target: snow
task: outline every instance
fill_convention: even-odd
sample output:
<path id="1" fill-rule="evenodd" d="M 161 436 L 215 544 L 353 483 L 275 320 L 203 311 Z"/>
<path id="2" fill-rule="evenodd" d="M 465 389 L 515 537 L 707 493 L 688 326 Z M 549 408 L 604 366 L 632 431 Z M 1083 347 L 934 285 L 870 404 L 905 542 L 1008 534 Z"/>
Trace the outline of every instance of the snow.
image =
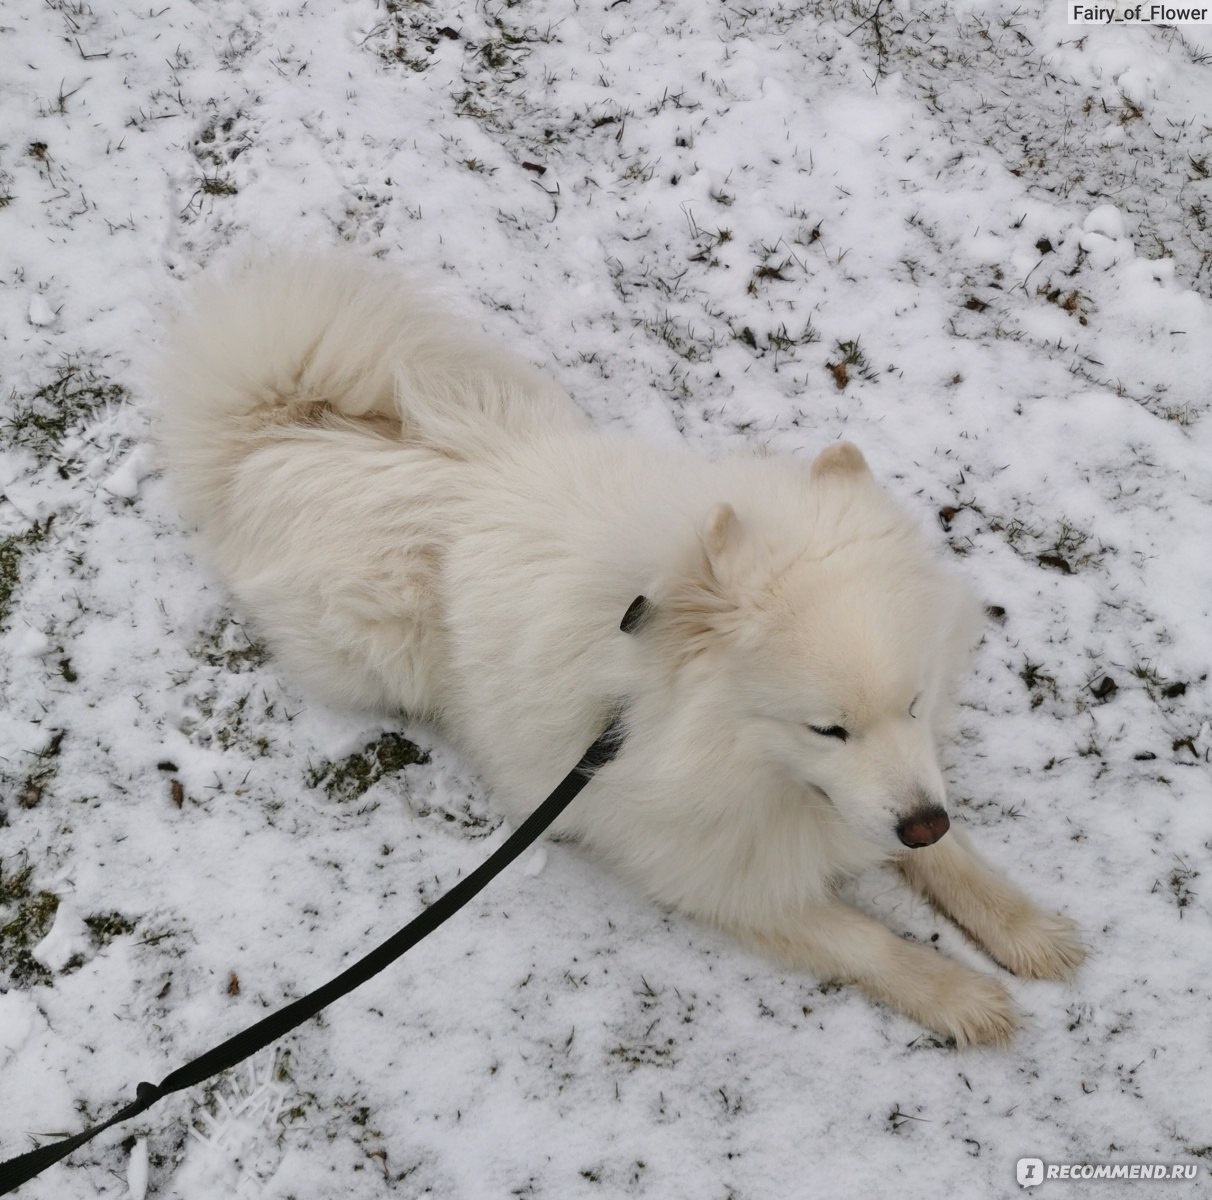
<path id="1" fill-rule="evenodd" d="M 73 959 L 83 959 L 91 948 L 91 940 L 84 916 L 69 899 L 60 896 L 52 926 L 45 937 L 32 951 L 33 958 L 53 973 L 62 973 Z"/>
<path id="2" fill-rule="evenodd" d="M 843 435 L 954 553 L 1001 620 L 990 620 L 947 753 L 953 804 L 988 857 L 1083 929 L 1092 955 L 1072 985 L 1012 981 L 884 872 L 849 891 L 891 926 L 1004 978 L 1031 1020 L 1010 1049 L 958 1052 L 857 995 L 751 957 L 723 936 L 656 909 L 569 844 L 534 851 L 434 938 L 256 1063 L 160 1104 L 20 1190 L 24 1197 L 452 1197 L 1010 1196 L 1021 1155 L 1052 1162 L 1159 1162 L 1212 1166 L 1209 852 L 1212 848 L 1209 395 L 1212 360 L 1212 176 L 1207 29 L 1069 27 L 1062 5 L 899 0 L 851 5 L 638 0 L 441 7 L 416 0 L 310 4 L 7 0 L 0 31 L 0 988 L 0 1152 L 102 1117 L 163 1074 L 345 967 L 481 861 L 504 834 L 483 781 L 430 730 L 322 707 L 276 668 L 195 553 L 149 445 L 145 363 L 182 282 L 232 245 L 347 243 L 438 279 L 452 303 L 553 371 L 600 424 L 705 451 L 753 444 L 805 456 Z M 324 787 L 324 769 L 401 730 L 429 757 L 347 793 Z M 1039 1195 L 1127 1195 L 1131 1184 L 1046 1182 Z M 1145 1185 L 1158 1197 L 1195 1192 L 1184 1182 Z"/>
<path id="3" fill-rule="evenodd" d="M 127 1175 L 128 1190 L 131 1200 L 145 1200 L 149 1177 L 149 1152 L 146 1139 L 141 1138 L 136 1140 L 129 1156 Z"/>
<path id="4" fill-rule="evenodd" d="M 44 326 L 53 324 L 56 319 L 56 314 L 41 295 L 36 295 L 30 298 L 28 309 L 28 319 L 31 325 Z"/>

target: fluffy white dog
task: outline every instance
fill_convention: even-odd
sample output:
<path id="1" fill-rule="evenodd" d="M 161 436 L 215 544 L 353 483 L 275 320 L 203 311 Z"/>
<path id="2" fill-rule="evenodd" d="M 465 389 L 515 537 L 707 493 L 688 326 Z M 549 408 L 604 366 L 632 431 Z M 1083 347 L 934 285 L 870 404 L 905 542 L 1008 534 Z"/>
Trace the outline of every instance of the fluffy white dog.
<path id="1" fill-rule="evenodd" d="M 628 737 L 622 755 L 596 776 L 559 823 L 656 900 L 724 928 L 787 963 L 848 982 L 958 1043 L 1004 1042 L 1018 1021 L 1001 983 L 892 932 L 833 895 L 836 879 L 892 857 L 910 881 L 1011 972 L 1044 979 L 1067 975 L 1084 957 L 1072 921 L 1047 914 L 981 862 L 949 822 L 936 746 L 940 718 L 978 628 L 980 609 L 958 578 L 934 558 L 911 519 L 880 489 L 854 446 L 835 443 L 808 465 L 788 458 L 739 455 L 716 460 L 595 431 L 554 380 L 459 325 L 423 291 L 370 262 L 326 257 L 263 259 L 204 282 L 172 333 L 161 373 L 162 437 L 181 496 L 238 598 L 284 663 L 332 700 L 431 719 L 468 751 L 512 815 L 528 813 L 578 758 L 620 698 L 628 701 Z M 638 593 L 651 601 L 640 628 L 623 633 L 619 620 Z"/>

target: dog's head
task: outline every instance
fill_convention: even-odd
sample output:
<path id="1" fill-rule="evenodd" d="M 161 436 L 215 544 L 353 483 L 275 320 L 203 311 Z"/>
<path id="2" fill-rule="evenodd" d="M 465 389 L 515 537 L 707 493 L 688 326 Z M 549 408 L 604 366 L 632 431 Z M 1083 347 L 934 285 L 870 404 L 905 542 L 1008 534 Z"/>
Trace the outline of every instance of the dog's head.
<path id="1" fill-rule="evenodd" d="M 755 505 L 752 512 L 721 503 L 706 517 L 692 558 L 657 603 L 668 650 L 709 687 L 738 746 L 828 800 L 844 822 L 886 851 L 931 844 L 945 834 L 949 824 L 936 746 L 940 717 L 979 628 L 981 609 L 960 579 L 938 562 L 913 522 L 879 489 L 858 449 L 843 442 L 823 452 L 794 485 L 795 503 Z"/>

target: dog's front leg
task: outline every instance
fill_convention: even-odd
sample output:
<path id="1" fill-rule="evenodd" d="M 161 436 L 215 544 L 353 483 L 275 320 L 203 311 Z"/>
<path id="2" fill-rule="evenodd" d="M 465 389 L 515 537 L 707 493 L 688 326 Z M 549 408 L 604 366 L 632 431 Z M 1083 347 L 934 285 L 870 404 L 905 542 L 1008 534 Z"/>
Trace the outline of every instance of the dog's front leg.
<path id="1" fill-rule="evenodd" d="M 786 928 L 739 931 L 746 940 L 789 965 L 810 970 L 820 978 L 854 983 L 870 996 L 961 1044 L 1007 1043 L 1019 1019 L 1009 995 L 999 982 L 948 958 L 933 949 L 896 937 L 877 921 L 838 901 L 810 907 Z"/>
<path id="2" fill-rule="evenodd" d="M 899 865 L 908 882 L 954 921 L 1003 966 L 1020 976 L 1051 979 L 1068 976 L 1086 956 L 1073 920 L 1040 910 L 1026 895 L 982 861 L 971 848 L 963 834 L 953 827 L 949 834 L 933 845 L 913 850 L 902 857 Z"/>

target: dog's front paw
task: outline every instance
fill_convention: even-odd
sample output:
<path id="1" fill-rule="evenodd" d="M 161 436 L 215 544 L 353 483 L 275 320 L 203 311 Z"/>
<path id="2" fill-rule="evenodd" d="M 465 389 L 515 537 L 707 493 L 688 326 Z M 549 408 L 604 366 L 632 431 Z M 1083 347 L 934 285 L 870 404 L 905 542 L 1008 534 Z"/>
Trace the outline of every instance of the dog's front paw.
<path id="1" fill-rule="evenodd" d="M 1066 917 L 1035 910 L 1025 914 L 1006 928 L 994 954 L 1000 963 L 1015 974 L 1026 978 L 1049 979 L 1062 979 L 1072 974 L 1085 958 L 1086 952 L 1080 940 L 1076 923 Z"/>
<path id="2" fill-rule="evenodd" d="M 1021 1022 L 1018 1012 L 1007 990 L 996 980 L 956 964 L 940 982 L 937 998 L 930 1012 L 920 1014 L 919 1020 L 954 1040 L 958 1046 L 975 1045 L 1006 1045 Z"/>

